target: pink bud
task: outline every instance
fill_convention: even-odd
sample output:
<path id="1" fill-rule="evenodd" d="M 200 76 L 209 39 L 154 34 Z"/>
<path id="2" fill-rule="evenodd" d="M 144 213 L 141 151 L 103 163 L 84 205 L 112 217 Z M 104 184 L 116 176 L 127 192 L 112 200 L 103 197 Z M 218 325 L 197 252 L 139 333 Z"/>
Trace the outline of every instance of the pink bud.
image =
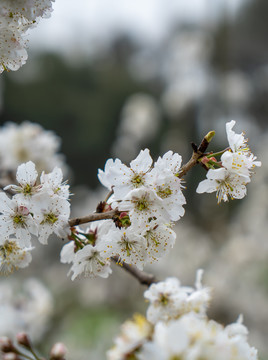
<path id="1" fill-rule="evenodd" d="M 31 348 L 31 346 L 29 338 L 27 334 L 23 332 L 16 334 L 16 337 L 18 344 L 25 346 L 23 347 Z"/>
<path id="2" fill-rule="evenodd" d="M 28 208 L 26 206 L 22 206 L 22 205 L 18 207 L 18 213 L 21 215 L 26 216 L 30 214 L 28 213 L 30 213 Z"/>
<path id="3" fill-rule="evenodd" d="M 127 212 L 126 212 L 121 212 L 119 218 L 121 219 L 129 215 L 128 214 Z"/>
<path id="4" fill-rule="evenodd" d="M 210 160 L 208 157 L 204 156 L 203 158 L 202 156 L 201 162 L 204 164 L 208 163 Z"/>
<path id="5" fill-rule="evenodd" d="M 51 350 L 50 356 L 51 358 L 51 360 L 62 360 L 66 354 L 67 353 L 67 349 L 64 344 L 59 342 L 59 343 L 54 344 Z"/>

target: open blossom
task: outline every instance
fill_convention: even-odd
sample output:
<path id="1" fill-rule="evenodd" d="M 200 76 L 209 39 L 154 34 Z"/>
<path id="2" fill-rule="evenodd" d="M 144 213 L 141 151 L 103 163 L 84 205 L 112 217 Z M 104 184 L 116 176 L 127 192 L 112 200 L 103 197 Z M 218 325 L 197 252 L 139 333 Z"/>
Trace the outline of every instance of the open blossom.
<path id="1" fill-rule="evenodd" d="M 143 235 L 146 240 L 146 248 L 147 256 L 148 260 L 152 262 L 157 260 L 165 255 L 168 251 L 168 250 L 174 246 L 176 238 L 176 234 L 171 228 L 171 226 L 163 224 L 158 225 L 157 222 L 153 222 L 150 224 L 151 228 L 146 231 Z"/>
<path id="2" fill-rule="evenodd" d="M 232 130 L 236 122 L 233 120 L 229 121 L 231 122 L 226 123 L 226 130 L 228 142 L 232 152 L 243 151 L 244 151 L 248 152 L 249 150 L 247 143 L 247 138 L 246 140 L 243 133 L 239 134 L 236 133 Z"/>
<path id="3" fill-rule="evenodd" d="M 68 236 L 69 231 L 69 227 L 68 222 L 70 214 L 70 204 L 67 200 L 57 197 L 51 197 L 47 194 L 42 194 L 37 196 L 36 194 L 35 201 L 32 205 L 32 210 L 34 214 L 35 219 L 38 225 L 38 240 L 43 244 L 47 244 L 48 237 L 53 233 L 60 237 L 64 238 Z"/>
<path id="4" fill-rule="evenodd" d="M 9 185 L 4 188 L 4 190 L 10 189 L 15 192 L 21 195 L 20 199 L 21 198 L 28 198 L 32 196 L 41 188 L 35 185 L 37 180 L 38 174 L 35 168 L 35 164 L 31 161 L 30 161 L 26 163 L 24 163 L 19 166 L 18 167 L 16 175 L 16 179 L 19 184 L 20 185 Z"/>
<path id="5" fill-rule="evenodd" d="M 245 177 L 240 176 L 236 174 L 229 173 L 225 168 L 220 168 L 215 170 L 211 169 L 207 172 L 207 179 L 200 182 L 196 190 L 197 193 L 202 193 L 206 192 L 209 193 L 216 192 L 216 196 L 219 204 L 222 200 L 228 202 L 229 198 L 234 199 L 241 199 L 247 194 L 246 188 L 246 184 Z"/>
<path id="6" fill-rule="evenodd" d="M 167 151 L 163 156 L 158 158 L 154 165 L 154 168 L 160 171 L 164 171 L 169 170 L 177 179 L 179 183 L 181 181 L 178 177 L 182 162 L 182 158 L 178 153 L 174 153 L 171 151 Z"/>
<path id="7" fill-rule="evenodd" d="M 45 174 L 45 172 L 42 172 L 40 179 L 42 190 L 43 191 L 47 192 L 50 196 L 56 195 L 64 199 L 68 199 L 69 197 L 69 185 L 66 185 L 66 183 L 63 183 L 63 176 L 61 168 L 55 167 L 51 173 Z"/>
<path id="8" fill-rule="evenodd" d="M 139 155 L 130 164 L 130 168 L 117 159 L 112 163 L 109 159 L 105 168 L 105 174 L 102 172 L 99 173 L 99 180 L 104 181 L 104 185 L 107 186 L 107 178 L 110 178 L 109 182 L 113 188 L 115 199 L 123 199 L 131 190 L 139 188 L 147 185 L 150 180 L 150 172 L 153 161 L 151 157 L 148 149 L 140 151 Z"/>
<path id="9" fill-rule="evenodd" d="M 201 269 L 197 273 L 196 289 L 189 287 L 180 286 L 180 281 L 176 278 L 167 278 L 165 281 L 152 284 L 149 289 L 145 291 L 144 296 L 146 299 L 150 301 L 150 305 L 147 311 L 147 319 L 154 324 L 159 321 L 169 321 L 177 318 L 186 313 L 193 312 L 203 316 L 205 313 L 211 298 L 210 289 L 201 285 Z"/>
<path id="10" fill-rule="evenodd" d="M 13 28 L 13 29 L 9 27 L 8 23 L 4 27 L 5 19 L 0 17 L 1 22 L 0 25 L 0 73 L 6 70 L 16 71 L 23 65 L 25 64 L 28 57 L 26 49 L 25 50 L 26 45 L 26 41 L 18 30 Z"/>
<path id="11" fill-rule="evenodd" d="M 14 237 L 10 238 L 6 236 L 5 238 L 1 238 L 0 243 L 0 273 L 5 274 L 13 273 L 14 269 L 27 267 L 32 259 L 30 252 L 33 248 L 31 247 L 25 247 L 21 246 L 21 242 Z"/>
<path id="12" fill-rule="evenodd" d="M 169 222 L 170 218 L 168 213 L 164 206 L 163 200 L 157 196 L 157 194 L 153 190 L 143 187 L 138 189 L 132 190 L 118 205 L 118 209 L 121 211 L 129 211 L 129 216 L 132 224 L 134 224 L 136 228 L 141 230 L 149 229 L 151 220 L 156 218 L 159 223 Z"/>
<path id="13" fill-rule="evenodd" d="M 9 199 L 5 193 L 0 193 L 0 213 L 1 211 L 0 220 L 0 233 L 8 235 L 15 234 L 17 238 L 21 240 L 25 246 L 30 246 L 31 233 L 32 234 L 37 236 L 38 232 L 37 225 L 32 216 L 27 206 L 22 203 L 17 201 L 15 198 Z"/>
<path id="14" fill-rule="evenodd" d="M 72 241 L 63 246 L 61 253 L 61 263 L 73 263 L 69 273 L 73 271 L 72 281 L 77 277 L 81 278 L 82 275 L 92 277 L 99 276 L 104 278 L 109 276 L 112 271 L 110 267 L 110 260 L 107 256 L 103 254 L 104 237 L 111 228 L 116 228 L 112 220 L 106 220 L 102 221 L 90 223 L 89 227 L 84 231 L 77 226 L 74 234 L 77 240 L 81 243 L 82 249 L 76 246 L 75 241 Z"/>
<path id="15" fill-rule="evenodd" d="M 26 31 L 31 27 L 35 26 L 40 17 L 48 17 L 52 9 L 52 0 L 1 0 L 0 11 L 0 74 L 5 70 L 10 71 L 16 71 L 23 65 L 24 65 L 28 57 L 26 49 L 26 41 L 24 38 Z"/>
<path id="16" fill-rule="evenodd" d="M 180 319 L 166 323 L 160 322 L 156 324 L 154 331 L 153 339 L 143 345 L 137 357 L 140 360 L 160 360 L 181 359 L 232 360 L 257 360 L 257 352 L 255 348 L 250 347 L 244 334 L 240 335 L 239 330 L 236 336 L 230 336 L 229 331 L 217 322 L 198 317 L 193 313 L 189 313 L 182 316 Z"/>
<path id="17" fill-rule="evenodd" d="M 101 249 L 99 248 L 99 244 L 98 242 L 93 246 L 89 244 L 85 246 L 81 249 L 77 251 L 73 260 L 73 264 L 69 272 L 69 273 L 73 272 L 72 280 L 83 275 L 86 277 L 92 277 L 99 276 L 103 278 L 107 278 L 112 271 L 110 267 L 110 260 L 108 260 L 101 255 Z"/>
<path id="18" fill-rule="evenodd" d="M 250 178 L 253 172 L 252 169 L 256 166 L 261 166 L 261 161 L 256 161 L 256 157 L 251 153 L 243 133 L 237 135 L 232 129 L 235 124 L 234 119 L 226 124 L 226 131 L 230 149 L 224 152 L 221 157 L 221 168 L 214 169 L 210 169 L 207 174 L 207 179 L 201 182 L 198 186 L 196 191 L 199 193 L 209 192 L 207 193 L 215 192 L 219 203 L 222 201 L 228 201 L 229 199 L 242 199 L 246 194 L 246 184 L 250 182 Z"/>
<path id="19" fill-rule="evenodd" d="M 135 314 L 132 320 L 128 320 L 121 325 L 121 330 L 120 335 L 116 337 L 114 347 L 107 352 L 107 360 L 118 360 L 131 358 L 131 355 L 136 353 L 146 341 L 148 341 L 152 333 L 153 329 L 151 324 L 147 321 L 145 317 L 139 314 Z"/>
<path id="20" fill-rule="evenodd" d="M 118 256 L 119 260 L 118 261 L 119 263 L 124 262 L 129 263 L 135 265 L 142 270 L 144 266 L 147 257 L 146 252 L 146 243 L 144 237 L 140 235 L 131 227 L 126 229 L 122 228 L 121 230 L 117 229 L 112 230 L 107 233 L 103 238 L 102 244 L 99 246 L 102 250 L 102 256 L 108 259 L 114 256 Z"/>
<path id="21" fill-rule="evenodd" d="M 158 197 L 162 199 L 164 207 L 168 213 L 171 221 L 177 221 L 184 215 L 185 211 L 182 205 L 185 205 L 186 201 L 181 189 L 181 185 L 179 177 L 174 176 L 173 172 L 168 168 L 160 170 L 160 167 L 154 167 L 151 173 L 153 178 L 151 186 L 156 193 Z"/>
<path id="22" fill-rule="evenodd" d="M 39 124 L 37 124 L 26 121 L 20 124 L 16 124 L 9 122 L 0 128 L 0 151 L 1 171 L 16 172 L 18 166 L 22 163 L 28 162 L 30 159 L 36 165 L 36 169 L 40 173 L 43 171 L 48 172 L 52 171 L 55 166 L 60 167 L 64 170 L 63 155 L 56 153 L 59 151 L 60 143 L 60 139 L 51 131 L 44 130 Z"/>
<path id="23" fill-rule="evenodd" d="M 12 14 L 12 17 L 18 18 L 18 21 L 28 20 L 26 21 L 30 22 L 36 22 L 37 18 L 42 17 L 49 17 L 52 10 L 52 0 L 15 0 L 17 1 L 11 0 L 1 0 L 1 14 L 9 16 Z"/>

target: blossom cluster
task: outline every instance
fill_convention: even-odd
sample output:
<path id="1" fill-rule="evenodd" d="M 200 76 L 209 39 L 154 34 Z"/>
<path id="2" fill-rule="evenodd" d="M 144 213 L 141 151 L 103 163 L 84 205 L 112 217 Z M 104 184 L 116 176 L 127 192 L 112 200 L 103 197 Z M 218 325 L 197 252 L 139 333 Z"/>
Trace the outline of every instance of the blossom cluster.
<path id="1" fill-rule="evenodd" d="M 30 160 L 35 163 L 37 171 L 41 173 L 43 171 L 48 172 L 52 171 L 54 167 L 60 167 L 65 172 L 64 158 L 63 155 L 58 153 L 61 142 L 59 137 L 52 131 L 44 130 L 39 124 L 25 121 L 20 124 L 9 122 L 3 125 L 0 129 L 0 158 L 1 180 L 3 184 L 3 178 L 7 177 L 6 181 L 9 185 L 10 181 L 9 177 L 11 174 L 15 174 L 18 166 L 22 163 L 26 162 Z"/>
<path id="2" fill-rule="evenodd" d="M 126 263 L 136 265 L 141 271 L 147 262 L 158 261 L 175 243 L 176 234 L 172 229 L 172 221 L 178 221 L 184 214 L 185 197 L 182 192 L 182 186 L 179 174 L 182 160 L 180 155 L 170 151 L 158 158 L 154 165 L 148 149 L 140 151 L 136 159 L 131 162 L 129 168 L 118 159 L 107 161 L 104 171 L 100 170 L 98 176 L 102 184 L 110 190 L 112 194 L 105 205 L 107 210 L 116 209 L 119 214 L 115 221 L 109 220 L 91 224 L 85 232 L 78 228 L 73 231 L 73 237 L 75 241 L 65 245 L 61 254 L 61 261 L 65 263 L 72 263 L 71 271 L 74 279 L 83 273 L 89 276 L 96 276 L 107 277 L 111 272 L 110 264 L 111 258 L 117 259 L 118 263 Z"/>
<path id="3" fill-rule="evenodd" d="M 246 194 L 246 185 L 251 181 L 252 169 L 256 166 L 261 166 L 261 161 L 256 161 L 256 157 L 251 152 L 243 133 L 239 134 L 236 133 L 232 130 L 235 124 L 234 119 L 226 124 L 227 137 L 229 144 L 228 150 L 223 152 L 220 163 L 218 163 L 215 157 L 207 157 L 205 163 L 203 158 L 203 163 L 208 165 L 210 169 L 207 173 L 207 179 L 200 183 L 197 189 L 198 194 L 206 192 L 210 193 L 216 191 L 216 194 L 219 204 L 222 200 L 227 202 L 229 198 L 242 199 Z"/>
<path id="4" fill-rule="evenodd" d="M 24 65 L 28 57 L 26 49 L 27 42 L 26 33 L 29 29 L 35 27 L 38 22 L 41 18 L 49 17 L 52 10 L 52 2 L 55 0 L 1 0 L 0 9 L 0 74 L 5 70 L 10 71 L 16 71 L 23 65 Z"/>
<path id="5" fill-rule="evenodd" d="M 169 278 L 164 281 L 151 285 L 149 289 L 145 291 L 144 296 L 150 303 L 147 313 L 147 318 L 140 315 L 135 315 L 133 320 L 129 320 L 122 325 L 120 335 L 116 338 L 114 347 L 107 352 L 107 360 L 125 360 L 129 359 L 142 360 L 168 360 L 172 359 L 195 360 L 201 359 L 212 360 L 257 360 L 257 350 L 249 345 L 247 340 L 248 330 L 242 323 L 241 315 L 237 321 L 225 327 L 213 320 L 209 320 L 206 314 L 206 310 L 211 299 L 211 289 L 202 286 L 201 279 L 202 272 L 198 271 L 197 275 L 196 288 L 186 287 L 181 286 L 179 280 L 175 278 Z"/>
<path id="6" fill-rule="evenodd" d="M 48 289 L 40 281 L 35 278 L 31 278 L 24 281 L 20 280 L 16 282 L 13 278 L 9 278 L 0 282 L 0 336 L 4 335 L 13 338 L 19 332 L 26 331 L 34 342 L 40 341 L 48 329 L 53 315 L 54 304 L 52 295 Z"/>
<path id="7" fill-rule="evenodd" d="M 7 192 L 14 194 L 11 198 L 4 192 L 0 192 L 0 268 L 1 272 L 6 273 L 12 272 L 14 268 L 28 266 L 31 260 L 32 240 L 35 235 L 42 244 L 46 244 L 49 236 L 53 233 L 60 237 L 65 238 L 69 232 L 68 221 L 70 213 L 69 192 L 69 186 L 62 182 L 62 172 L 60 168 L 54 168 L 52 172 L 47 174 L 43 172 L 39 178 L 33 162 L 30 161 L 19 166 L 17 171 L 16 178 L 19 185 L 9 185 L 4 188 Z"/>

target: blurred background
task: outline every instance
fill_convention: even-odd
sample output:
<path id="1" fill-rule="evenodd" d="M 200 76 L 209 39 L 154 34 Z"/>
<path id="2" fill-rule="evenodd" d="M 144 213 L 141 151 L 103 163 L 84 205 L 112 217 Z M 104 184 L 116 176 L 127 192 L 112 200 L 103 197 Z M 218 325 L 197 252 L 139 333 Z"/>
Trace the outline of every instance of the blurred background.
<path id="1" fill-rule="evenodd" d="M 198 143 L 209 130 L 216 130 L 216 135 L 209 149 L 216 151 L 226 147 L 225 123 L 233 119 L 237 121 L 235 132 L 245 131 L 253 152 L 263 164 L 248 187 L 248 195 L 244 200 L 216 205 L 215 194 L 196 195 L 195 190 L 200 180 L 205 177 L 203 169 L 195 168 L 185 177 L 186 215 L 176 224 L 177 241 L 174 249 L 165 259 L 147 269 L 162 279 L 168 276 L 178 276 L 184 285 L 193 285 L 196 271 L 200 267 L 205 270 L 204 283 L 214 288 L 214 298 L 209 312 L 213 318 L 225 324 L 235 321 L 240 313 L 244 313 L 244 321 L 250 332 L 250 343 L 258 348 L 262 360 L 268 360 L 267 334 L 268 324 L 268 211 L 267 207 L 268 155 L 268 46 L 268 2 L 264 0 L 135 0 L 56 0 L 51 18 L 42 20 L 29 36 L 29 60 L 19 71 L 0 75 L 0 122 L 3 130 L 10 121 L 20 124 L 26 120 L 40 124 L 44 129 L 54 131 L 59 138 L 55 140 L 66 160 L 65 172 L 71 186 L 73 216 L 81 216 L 91 212 L 107 193 L 98 185 L 97 172 L 109 157 L 118 157 L 128 164 L 142 148 L 148 147 L 154 159 L 168 150 L 181 153 L 185 163 L 191 155 L 190 141 Z M 32 333 L 41 351 L 47 351 L 54 341 L 64 341 L 69 349 L 69 359 L 103 359 L 123 321 L 137 311 L 144 313 L 146 309 L 141 286 L 120 268 L 115 268 L 109 279 L 84 279 L 73 282 L 67 277 L 68 265 L 59 264 L 59 255 L 62 244 L 60 240 L 51 238 L 47 247 L 36 245 L 31 267 L 0 280 L 0 333 L 13 333 L 15 325 Z M 18 312 L 24 312 L 24 317 L 19 318 Z"/>

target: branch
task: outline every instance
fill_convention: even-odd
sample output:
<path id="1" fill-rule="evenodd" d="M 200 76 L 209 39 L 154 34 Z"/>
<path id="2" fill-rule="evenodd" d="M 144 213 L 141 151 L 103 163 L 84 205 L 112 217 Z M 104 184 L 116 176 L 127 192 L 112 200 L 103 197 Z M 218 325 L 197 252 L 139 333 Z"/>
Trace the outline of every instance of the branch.
<path id="1" fill-rule="evenodd" d="M 115 215 L 116 215 L 119 213 L 117 209 L 106 212 L 100 213 L 95 213 L 88 215 L 84 217 L 71 219 L 69 221 L 69 226 L 72 227 L 77 225 L 84 224 L 90 222 L 107 219 L 113 219 Z"/>
<path id="2" fill-rule="evenodd" d="M 195 144 L 192 144 L 192 146 L 194 150 L 192 155 L 189 161 L 184 165 L 182 167 L 177 176 L 180 178 L 181 178 L 192 168 L 198 163 L 198 159 L 203 156 L 212 138 L 215 134 L 215 132 L 214 131 L 210 131 L 203 139 L 198 148 Z"/>
<path id="3" fill-rule="evenodd" d="M 154 275 L 146 273 L 138 269 L 136 266 L 128 264 L 124 262 L 119 261 L 119 257 L 117 256 L 115 257 L 113 257 L 112 260 L 116 263 L 122 266 L 123 269 L 129 273 L 135 278 L 139 281 L 140 284 L 149 286 L 153 283 L 159 282 L 158 281 Z"/>

